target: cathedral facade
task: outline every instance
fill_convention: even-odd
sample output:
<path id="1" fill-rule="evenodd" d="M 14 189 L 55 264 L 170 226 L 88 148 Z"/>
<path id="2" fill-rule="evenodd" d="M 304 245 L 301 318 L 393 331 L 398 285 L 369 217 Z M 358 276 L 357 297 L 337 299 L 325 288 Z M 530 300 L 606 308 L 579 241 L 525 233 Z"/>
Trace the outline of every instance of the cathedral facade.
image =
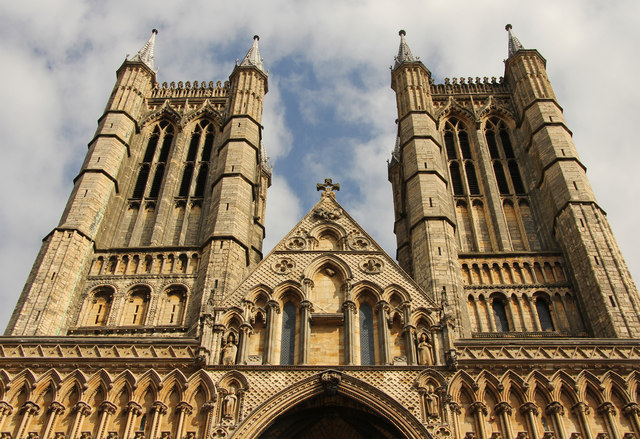
<path id="1" fill-rule="evenodd" d="M 262 109 L 269 84 L 257 38 L 225 82 L 157 83 L 154 68 L 155 31 L 141 50 L 117 70 L 117 79 L 61 219 L 44 241 L 0 345 L 0 438 L 6 439 L 413 438 L 500 439 L 628 439 L 640 437 L 640 297 L 603 212 L 595 199 L 545 70 L 546 61 L 538 51 L 525 49 L 508 26 L 509 46 L 504 78 L 455 78 L 436 85 L 428 68 L 411 53 L 403 30 L 390 81 L 397 98 L 397 140 L 388 167 L 393 193 L 397 254 L 392 259 L 337 202 L 338 184 L 329 179 L 318 185 L 319 201 L 267 256 L 263 256 L 264 211 L 272 171 L 262 141 Z"/>

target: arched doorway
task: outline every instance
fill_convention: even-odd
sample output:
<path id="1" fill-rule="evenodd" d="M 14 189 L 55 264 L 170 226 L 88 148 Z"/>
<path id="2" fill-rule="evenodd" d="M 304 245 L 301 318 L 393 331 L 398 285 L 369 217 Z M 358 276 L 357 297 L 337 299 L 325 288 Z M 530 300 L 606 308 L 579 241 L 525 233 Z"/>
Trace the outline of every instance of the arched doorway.
<path id="1" fill-rule="evenodd" d="M 258 439 L 323 439 L 327 438 L 344 439 L 397 439 L 404 438 L 400 431 L 387 420 L 367 407 L 354 400 L 339 394 L 331 395 L 322 394 L 305 401 L 287 411 L 273 421 L 267 429 L 260 435 Z"/>

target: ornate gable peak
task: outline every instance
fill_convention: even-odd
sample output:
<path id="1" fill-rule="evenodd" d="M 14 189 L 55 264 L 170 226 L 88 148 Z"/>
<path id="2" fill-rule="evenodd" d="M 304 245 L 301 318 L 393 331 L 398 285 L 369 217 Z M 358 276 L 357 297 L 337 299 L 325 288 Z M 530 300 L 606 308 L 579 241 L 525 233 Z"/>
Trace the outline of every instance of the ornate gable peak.
<path id="1" fill-rule="evenodd" d="M 183 118 L 181 124 L 182 128 L 195 119 L 203 116 L 207 116 L 212 119 L 216 121 L 220 125 L 222 125 L 224 121 L 224 115 L 222 114 L 214 107 L 209 99 L 206 99 L 199 107 L 192 111 L 187 113 Z"/>
<path id="2" fill-rule="evenodd" d="M 492 114 L 496 114 L 510 119 L 515 120 L 514 114 L 491 95 L 490 94 L 485 104 L 478 113 L 478 120 L 480 121 L 491 116 Z"/>
<path id="3" fill-rule="evenodd" d="M 152 111 L 143 117 L 140 125 L 143 126 L 156 122 L 164 118 L 172 122 L 178 126 L 180 126 L 182 117 L 181 113 L 178 111 L 166 100 L 162 106 Z"/>
<path id="4" fill-rule="evenodd" d="M 462 118 L 468 120 L 473 123 L 477 123 L 478 119 L 474 112 L 470 110 L 462 105 L 451 95 L 446 105 L 442 108 L 436 116 L 438 123 L 439 127 L 449 115 L 457 115 Z"/>

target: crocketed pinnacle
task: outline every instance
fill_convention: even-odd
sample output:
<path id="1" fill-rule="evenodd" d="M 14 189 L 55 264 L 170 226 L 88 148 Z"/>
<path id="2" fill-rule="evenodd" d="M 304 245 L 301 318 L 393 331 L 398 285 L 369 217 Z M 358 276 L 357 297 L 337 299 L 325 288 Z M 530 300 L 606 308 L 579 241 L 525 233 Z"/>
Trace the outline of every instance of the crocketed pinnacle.
<path id="1" fill-rule="evenodd" d="M 154 51 L 155 37 L 158 32 L 157 29 L 153 29 L 150 37 L 143 47 L 140 50 L 130 61 L 138 61 L 142 62 L 147 65 L 150 69 L 154 70 Z"/>
<path id="2" fill-rule="evenodd" d="M 508 58 L 511 58 L 516 53 L 520 50 L 524 50 L 523 46 L 518 39 L 513 33 L 511 24 L 508 24 L 504 27 L 507 31 L 509 36 L 508 47 Z"/>
<path id="3" fill-rule="evenodd" d="M 405 39 L 406 32 L 404 30 L 400 30 L 399 33 L 401 39 L 398 54 L 395 58 L 395 62 L 394 69 L 398 68 L 402 63 L 407 62 L 412 62 L 417 60 L 413 55 Z"/>
<path id="4" fill-rule="evenodd" d="M 254 41 L 251 47 L 246 55 L 240 64 L 240 66 L 251 66 L 255 67 L 264 72 L 263 60 L 260 55 L 259 46 L 258 47 L 259 35 L 254 35 Z"/>

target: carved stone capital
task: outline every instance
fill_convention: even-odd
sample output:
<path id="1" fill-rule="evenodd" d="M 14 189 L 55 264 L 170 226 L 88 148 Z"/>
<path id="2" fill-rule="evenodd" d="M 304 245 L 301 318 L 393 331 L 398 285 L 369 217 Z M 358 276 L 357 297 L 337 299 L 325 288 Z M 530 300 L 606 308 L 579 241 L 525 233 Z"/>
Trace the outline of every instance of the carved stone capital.
<path id="1" fill-rule="evenodd" d="M 89 431 L 85 431 L 81 433 L 80 438 L 81 439 L 91 439 L 92 437 L 92 433 Z"/>
<path id="2" fill-rule="evenodd" d="M 580 433 L 574 432 L 570 435 L 570 439 L 583 439 Z"/>
<path id="3" fill-rule="evenodd" d="M 586 403 L 582 402 L 577 402 L 571 409 L 572 412 L 577 413 L 583 413 L 587 416 L 591 411 L 589 407 Z"/>
<path id="4" fill-rule="evenodd" d="M 66 436 L 64 432 L 56 432 L 54 436 L 54 439 L 65 439 Z"/>
<path id="5" fill-rule="evenodd" d="M 564 415 L 564 408 L 560 402 L 554 401 L 545 407 L 545 414 L 550 415 L 555 414 Z"/>
<path id="6" fill-rule="evenodd" d="M 518 432 L 516 438 L 517 439 L 529 439 L 528 432 L 524 431 L 522 432 Z"/>
<path id="7" fill-rule="evenodd" d="M 196 439 L 196 434 L 194 433 L 196 432 L 191 431 L 187 432 L 184 438 L 185 439 Z"/>
<path id="8" fill-rule="evenodd" d="M 130 412 L 135 415 L 138 416 L 142 413 L 142 407 L 137 402 L 133 401 L 129 401 L 125 409 L 125 412 L 128 413 Z"/>
<path id="9" fill-rule="evenodd" d="M 607 413 L 611 415 L 615 416 L 617 412 L 614 405 L 610 402 L 604 402 L 603 404 L 599 406 L 597 410 L 599 414 L 605 414 Z"/>
<path id="10" fill-rule="evenodd" d="M 534 415 L 537 416 L 539 415 L 539 409 L 537 405 L 535 403 L 531 402 L 526 402 L 526 403 L 522 405 L 519 409 L 520 413 L 524 415 L 528 414 L 529 412 L 533 412 Z"/>
<path id="11" fill-rule="evenodd" d="M 355 314 L 357 309 L 356 304 L 352 301 L 348 300 L 350 301 L 345 301 L 342 306 L 343 310 L 349 312 L 349 311 Z"/>
<path id="12" fill-rule="evenodd" d="M 159 401 L 155 401 L 152 405 L 151 410 L 152 413 L 156 413 L 156 412 L 161 415 L 167 414 L 168 408 L 163 402 Z"/>
<path id="13" fill-rule="evenodd" d="M 636 439 L 636 437 L 637 437 L 635 433 L 628 432 L 624 434 L 623 439 Z"/>
<path id="14" fill-rule="evenodd" d="M 475 432 L 467 432 L 464 437 L 464 439 L 476 439 L 476 437 Z"/>
<path id="15" fill-rule="evenodd" d="M 477 401 L 470 404 L 469 409 L 471 413 L 475 414 L 479 412 L 486 416 L 488 413 L 487 406 L 483 403 L 485 402 Z"/>
<path id="16" fill-rule="evenodd" d="M 555 432 L 544 432 L 542 439 L 556 439 Z"/>
<path id="17" fill-rule="evenodd" d="M 448 369 L 452 371 L 457 370 L 458 364 L 458 359 L 457 352 L 455 349 L 451 349 L 445 353 L 445 361 Z"/>
<path id="18" fill-rule="evenodd" d="M 12 406 L 8 403 L 4 401 L 0 401 L 0 415 L 7 416 L 11 415 L 13 412 L 13 406 Z"/>
<path id="19" fill-rule="evenodd" d="M 623 407 L 622 411 L 625 416 L 629 417 L 633 415 L 633 414 L 640 415 L 640 406 L 638 403 L 632 402 Z"/>
<path id="20" fill-rule="evenodd" d="M 83 416 L 89 416 L 92 412 L 92 408 L 86 403 L 82 401 L 80 401 L 73 407 L 73 411 L 79 413 Z"/>
<path id="21" fill-rule="evenodd" d="M 280 308 L 279 303 L 273 300 L 269 300 L 266 305 L 268 309 L 271 313 L 280 313 Z"/>
<path id="22" fill-rule="evenodd" d="M 0 433 L 0 439 L 12 439 L 12 434 L 9 432 L 4 432 Z"/>
<path id="23" fill-rule="evenodd" d="M 176 410 L 179 412 L 183 412 L 187 415 L 190 415 L 193 411 L 193 407 L 189 404 L 188 403 L 183 401 L 184 402 L 181 402 L 177 405 Z"/>
<path id="24" fill-rule="evenodd" d="M 39 439 L 39 433 L 37 432 L 29 432 L 26 437 L 26 439 Z"/>
<path id="25" fill-rule="evenodd" d="M 107 434 L 107 439 L 118 439 L 119 437 L 119 436 L 117 431 L 109 431 Z"/>
<path id="26" fill-rule="evenodd" d="M 461 405 L 457 402 L 453 401 L 449 403 L 449 408 L 451 412 L 457 415 L 460 415 L 461 413 Z"/>
<path id="27" fill-rule="evenodd" d="M 512 407 L 508 402 L 504 401 L 497 404 L 494 409 L 495 411 L 498 415 L 503 415 L 501 414 L 505 413 L 509 416 L 511 416 L 513 411 Z"/>
<path id="28" fill-rule="evenodd" d="M 610 439 L 608 433 L 601 432 L 596 435 L 596 439 Z"/>
<path id="29" fill-rule="evenodd" d="M 117 408 L 114 404 L 109 401 L 104 400 L 99 406 L 98 409 L 99 413 L 106 413 L 110 415 L 116 414 Z"/>
<path id="30" fill-rule="evenodd" d="M 502 436 L 500 432 L 493 432 L 491 436 L 490 435 L 490 439 L 502 439 Z"/>
<path id="31" fill-rule="evenodd" d="M 160 439 L 172 439 L 172 436 L 170 431 L 162 431 L 161 434 Z"/>
<path id="32" fill-rule="evenodd" d="M 310 301 L 306 300 L 305 300 L 300 303 L 300 308 L 303 309 L 310 311 L 308 312 L 313 312 L 313 305 Z"/>
<path id="33" fill-rule="evenodd" d="M 48 411 L 49 413 L 53 413 L 57 415 L 59 414 L 63 414 L 65 410 L 65 407 L 60 403 L 56 401 L 53 401 L 49 406 Z"/>
<path id="34" fill-rule="evenodd" d="M 28 401 L 21 407 L 21 412 L 24 413 L 31 415 L 38 415 L 40 411 L 40 407 L 36 404 L 34 402 Z"/>
<path id="35" fill-rule="evenodd" d="M 146 439 L 145 433 L 142 431 L 138 431 L 134 433 L 134 439 Z"/>
<path id="36" fill-rule="evenodd" d="M 202 407 L 203 411 L 208 413 L 214 410 L 216 405 L 215 402 L 216 401 L 207 401 L 209 402 L 204 403 Z"/>
<path id="37" fill-rule="evenodd" d="M 335 395 L 340 384 L 342 376 L 339 372 L 335 371 L 328 371 L 321 374 L 320 379 L 322 385 L 326 393 L 330 395 Z"/>

